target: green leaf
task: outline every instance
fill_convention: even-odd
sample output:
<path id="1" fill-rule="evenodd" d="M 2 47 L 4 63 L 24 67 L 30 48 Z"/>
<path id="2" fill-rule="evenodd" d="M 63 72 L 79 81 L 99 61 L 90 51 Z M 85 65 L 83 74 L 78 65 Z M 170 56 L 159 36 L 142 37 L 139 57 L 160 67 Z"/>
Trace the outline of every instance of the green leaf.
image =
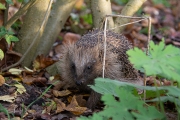
<path id="1" fill-rule="evenodd" d="M 0 5 L 0 9 L 6 9 L 6 8 L 1 2 Z"/>
<path id="2" fill-rule="evenodd" d="M 1 26 L 0 29 L 0 38 L 4 37 L 6 35 L 7 31 L 4 26 Z"/>
<path id="3" fill-rule="evenodd" d="M 120 87 L 128 86 L 129 87 L 134 87 L 138 89 L 142 89 L 146 90 L 155 91 L 159 90 L 160 93 L 160 90 L 162 94 L 162 90 L 167 91 L 166 95 L 167 94 L 175 97 L 180 97 L 180 89 L 174 86 L 167 86 L 157 87 L 145 86 L 141 86 L 130 83 L 118 81 L 117 80 L 113 80 L 106 78 L 98 78 L 96 79 L 95 80 L 95 85 L 91 85 L 90 87 L 97 92 L 103 94 L 110 94 L 116 96 L 118 96 L 115 90 L 115 88 Z"/>
<path id="4" fill-rule="evenodd" d="M 4 53 L 0 48 L 0 59 L 1 61 L 4 57 Z"/>
<path id="5" fill-rule="evenodd" d="M 94 113 L 93 116 L 87 117 L 82 116 L 79 118 L 77 119 L 80 120 L 104 120 L 103 117 L 96 113 Z"/>
<path id="6" fill-rule="evenodd" d="M 14 4 L 12 0 L 5 0 L 8 4 L 13 5 Z"/>
<path id="7" fill-rule="evenodd" d="M 171 80 L 177 81 L 180 83 L 180 62 L 180 49 L 175 47 L 171 45 L 165 46 L 165 45 L 164 41 L 160 42 L 159 45 L 154 44 L 151 40 L 150 45 L 150 51 L 149 49 L 150 55 L 148 56 L 141 50 L 137 48 L 132 49 L 126 52 L 129 56 L 130 63 L 131 62 L 134 66 L 134 67 L 142 72 L 143 72 L 148 76 L 157 76 Z"/>
<path id="8" fill-rule="evenodd" d="M 156 107 L 150 106 L 146 109 L 147 108 L 143 107 L 144 106 L 139 104 L 137 107 L 138 111 L 138 113 L 136 112 L 132 112 L 132 113 L 137 119 L 138 120 L 153 120 L 165 118 L 165 116 L 161 113 L 158 111 L 156 111 L 158 110 L 154 108 Z"/>
<path id="9" fill-rule="evenodd" d="M 180 99 L 175 97 L 169 96 L 160 96 L 160 100 L 163 102 L 171 101 L 172 102 L 176 104 L 174 105 L 178 105 L 180 108 Z M 153 98 L 155 99 L 147 100 L 145 101 L 147 102 L 158 102 L 159 100 L 159 98 Z"/>
<path id="10" fill-rule="evenodd" d="M 5 38 L 9 45 L 11 42 L 16 42 L 20 40 L 16 37 L 12 35 L 5 35 Z"/>

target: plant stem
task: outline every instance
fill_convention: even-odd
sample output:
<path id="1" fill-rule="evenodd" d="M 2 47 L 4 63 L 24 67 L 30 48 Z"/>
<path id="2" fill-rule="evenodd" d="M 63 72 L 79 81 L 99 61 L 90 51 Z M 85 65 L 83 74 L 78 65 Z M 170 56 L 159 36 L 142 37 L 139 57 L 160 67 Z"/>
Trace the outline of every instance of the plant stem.
<path id="1" fill-rule="evenodd" d="M 6 7 L 4 15 L 4 20 L 3 25 L 5 25 L 6 24 L 8 20 L 8 15 L 9 5 L 6 1 L 5 7 Z"/>
<path id="2" fill-rule="evenodd" d="M 164 106 L 163 105 L 160 98 L 160 94 L 158 88 L 157 89 L 157 84 L 155 80 L 154 78 L 154 81 L 156 90 L 156 94 L 157 94 L 160 105 L 161 113 L 162 111 L 164 115 L 165 113 Z"/>

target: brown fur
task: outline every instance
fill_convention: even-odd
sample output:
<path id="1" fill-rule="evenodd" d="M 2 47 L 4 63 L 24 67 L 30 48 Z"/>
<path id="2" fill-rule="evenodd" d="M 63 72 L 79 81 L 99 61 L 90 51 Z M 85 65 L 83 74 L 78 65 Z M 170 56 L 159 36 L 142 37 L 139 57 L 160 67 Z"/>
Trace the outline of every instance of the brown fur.
<path id="1" fill-rule="evenodd" d="M 80 40 L 75 43 L 67 45 L 64 45 L 63 54 L 63 56 L 59 63 L 61 77 L 66 81 L 68 82 L 70 86 L 77 86 L 80 90 L 84 91 L 88 91 L 92 93 L 91 94 L 87 103 L 88 108 L 94 108 L 96 104 L 99 100 L 100 99 L 100 95 L 90 89 L 87 85 L 91 85 L 94 84 L 94 79 L 98 77 L 102 77 L 102 68 L 104 48 L 103 36 L 103 32 L 96 30 L 94 30 L 84 35 Z M 121 81 L 133 83 L 142 85 L 142 81 L 140 80 L 139 80 L 137 71 L 135 70 L 129 62 L 127 58 L 126 51 L 132 47 L 128 40 L 123 36 L 110 31 L 108 31 L 107 34 L 107 43 L 105 71 L 105 76 L 106 78 L 115 79 Z M 80 85 L 78 87 L 76 83 Z"/>

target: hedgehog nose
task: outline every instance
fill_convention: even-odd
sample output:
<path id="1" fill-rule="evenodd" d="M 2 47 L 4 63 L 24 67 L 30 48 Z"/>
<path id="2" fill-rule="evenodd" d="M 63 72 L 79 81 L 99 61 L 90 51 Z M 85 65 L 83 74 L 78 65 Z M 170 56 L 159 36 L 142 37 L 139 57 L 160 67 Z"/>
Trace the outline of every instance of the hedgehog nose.
<path id="1" fill-rule="evenodd" d="M 80 86 L 81 84 L 82 86 L 82 81 L 76 81 L 76 85 Z"/>

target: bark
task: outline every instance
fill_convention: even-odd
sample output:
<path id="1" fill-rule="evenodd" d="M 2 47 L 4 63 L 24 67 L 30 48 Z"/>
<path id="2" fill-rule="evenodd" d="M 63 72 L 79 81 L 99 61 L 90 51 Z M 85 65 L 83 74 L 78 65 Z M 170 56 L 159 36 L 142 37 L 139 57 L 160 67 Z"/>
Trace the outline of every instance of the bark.
<path id="1" fill-rule="evenodd" d="M 15 13 L 15 15 L 11 18 L 9 18 L 11 19 L 6 22 L 8 23 L 4 22 L 5 24 L 5 28 L 8 29 L 13 25 L 11 24 L 15 24 L 14 23 L 18 18 L 24 14 L 26 14 L 24 13 L 28 11 L 27 10 L 35 4 L 38 0 L 30 0 L 29 2 L 25 4 L 22 8 L 19 9 L 17 13 Z"/>
<path id="2" fill-rule="evenodd" d="M 53 7 L 47 24 L 44 32 L 41 38 L 40 37 L 40 41 L 41 45 L 40 43 L 37 50 L 36 56 L 41 54 L 47 55 L 52 47 L 52 46 L 56 39 L 59 33 L 63 27 L 73 8 L 76 2 L 76 0 L 57 0 L 57 1 Z"/>
<path id="3" fill-rule="evenodd" d="M 42 23 L 43 23 L 45 15 L 47 11 L 47 10 L 50 0 L 38 0 L 38 2 L 29 9 L 25 16 L 24 21 L 24 22 L 18 36 L 20 40 L 17 44 L 16 42 L 15 49 L 16 51 L 22 53 L 23 55 L 31 44 L 33 39 L 35 38 L 37 34 L 39 29 L 40 29 Z M 42 28 L 40 32 L 40 33 L 35 42 L 30 50 L 30 52 L 28 52 L 22 63 L 23 66 L 25 66 L 29 67 L 31 64 L 33 60 L 36 53 L 36 49 L 38 46 L 39 42 L 40 42 L 38 38 L 42 36 L 43 30 Z"/>
<path id="4" fill-rule="evenodd" d="M 103 21 L 106 15 L 112 14 L 111 3 L 111 1 L 109 0 L 91 0 L 91 7 L 93 18 L 93 26 L 94 28 L 98 28 L 102 27 L 103 23 Z M 107 28 L 110 28 L 114 27 L 114 23 L 112 18 L 109 18 L 108 20 L 108 24 Z"/>
<path id="5" fill-rule="evenodd" d="M 123 9 L 122 8 L 121 15 L 128 16 L 133 16 L 134 14 L 135 13 L 139 10 L 142 5 L 146 0 L 129 0 L 129 1 Z M 119 17 L 115 20 L 115 25 L 113 26 L 117 27 L 124 24 L 128 23 L 130 20 L 131 19 Z M 125 26 L 117 28 L 114 30 L 119 33 L 120 33 L 124 30 Z"/>

